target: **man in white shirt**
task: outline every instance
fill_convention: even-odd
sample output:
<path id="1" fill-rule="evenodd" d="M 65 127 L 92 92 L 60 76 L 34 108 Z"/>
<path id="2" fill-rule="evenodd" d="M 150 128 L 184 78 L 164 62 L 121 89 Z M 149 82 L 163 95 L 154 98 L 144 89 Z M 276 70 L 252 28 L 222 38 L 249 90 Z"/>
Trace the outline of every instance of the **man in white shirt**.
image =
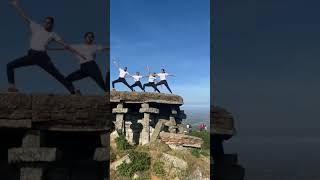
<path id="1" fill-rule="evenodd" d="M 145 89 L 145 87 L 150 86 L 154 88 L 154 90 L 160 93 L 160 92 L 157 88 L 155 83 L 157 74 L 155 72 L 151 74 L 150 74 L 148 79 L 148 83 L 145 83 L 143 86 L 144 91 Z"/>
<path id="2" fill-rule="evenodd" d="M 94 44 L 94 33 L 92 32 L 86 32 L 84 36 L 84 43 L 78 44 L 74 44 L 70 46 L 78 52 L 85 56 L 85 59 L 80 56 L 76 54 L 75 54 L 79 60 L 80 62 L 80 69 L 73 72 L 69 75 L 68 75 L 66 79 L 71 82 L 77 81 L 87 77 L 89 77 L 94 80 L 103 91 L 108 92 L 105 82 L 104 82 L 102 74 L 96 62 L 95 63 L 96 53 L 99 52 L 104 52 L 109 51 L 109 47 L 103 47 L 102 45 L 98 45 Z M 69 50 L 69 49 L 62 48 L 64 49 L 59 48 L 55 48 L 55 49 L 52 48 L 48 50 Z M 77 91 L 80 93 L 80 90 Z"/>
<path id="3" fill-rule="evenodd" d="M 166 73 L 165 70 L 166 69 L 161 69 L 161 73 L 159 73 L 156 75 L 160 77 L 160 82 L 159 82 L 155 85 L 158 86 L 164 84 L 170 92 L 172 95 L 172 92 L 166 80 L 166 77 L 169 76 L 174 76 L 174 75 Z"/>
<path id="4" fill-rule="evenodd" d="M 136 72 L 136 74 L 134 75 L 128 75 L 130 76 L 134 79 L 135 83 L 131 85 L 131 88 L 133 88 L 137 86 L 139 86 L 141 90 L 145 91 L 143 88 L 142 84 L 140 80 L 145 77 L 149 77 L 147 76 L 142 76 L 141 77 L 140 72 Z"/>
<path id="5" fill-rule="evenodd" d="M 114 61 L 115 66 L 119 69 L 119 78 L 113 81 L 112 82 L 112 86 L 114 91 L 115 89 L 115 83 L 119 83 L 120 82 L 124 84 L 129 88 L 132 90 L 130 91 L 134 91 L 132 87 L 128 84 L 125 78 L 126 78 L 126 75 L 130 75 L 128 71 L 127 72 L 127 67 L 124 67 L 124 69 L 120 68 L 118 64 Z"/>
<path id="6" fill-rule="evenodd" d="M 16 92 L 18 91 L 15 86 L 14 70 L 17 68 L 29 66 L 36 65 L 40 67 L 52 76 L 61 83 L 68 89 L 71 94 L 75 93 L 74 87 L 71 82 L 65 79 L 65 78 L 57 69 L 52 62 L 46 51 L 49 43 L 54 41 L 63 46 L 68 48 L 68 45 L 64 43 L 60 37 L 53 31 L 54 23 L 54 17 L 45 17 L 43 25 L 38 24 L 30 19 L 25 13 L 19 5 L 18 0 L 12 0 L 12 4 L 22 18 L 29 26 L 31 32 L 31 36 L 30 49 L 27 55 L 23 57 L 17 59 L 7 64 L 7 73 L 9 85 L 8 92 Z M 70 48 L 71 51 L 73 51 L 81 56 L 79 53 Z"/>

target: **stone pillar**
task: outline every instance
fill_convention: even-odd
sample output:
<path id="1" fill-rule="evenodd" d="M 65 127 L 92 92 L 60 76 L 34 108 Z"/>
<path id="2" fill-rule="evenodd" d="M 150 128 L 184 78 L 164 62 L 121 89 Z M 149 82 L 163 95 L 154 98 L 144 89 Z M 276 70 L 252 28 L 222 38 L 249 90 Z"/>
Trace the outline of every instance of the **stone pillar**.
<path id="1" fill-rule="evenodd" d="M 141 134 L 141 140 L 140 144 L 143 145 L 148 144 L 150 141 L 150 124 L 149 126 L 150 120 L 150 114 L 157 114 L 159 113 L 159 109 L 154 108 L 150 108 L 148 103 L 143 103 L 140 108 L 139 112 L 144 114 L 144 116 L 142 122 L 143 128 Z"/>
<path id="2" fill-rule="evenodd" d="M 101 147 L 97 147 L 93 155 L 93 160 L 99 162 L 99 163 L 101 166 L 102 173 L 103 179 L 108 179 L 109 177 L 109 170 L 110 150 L 110 132 L 102 132 L 100 135 Z M 99 171 L 98 173 L 100 173 Z"/>
<path id="3" fill-rule="evenodd" d="M 41 168 L 32 168 L 24 167 L 20 169 L 20 180 L 42 180 L 43 174 L 43 169 Z"/>
<path id="4" fill-rule="evenodd" d="M 46 163 L 55 161 L 57 157 L 57 148 L 50 148 L 40 147 L 43 145 L 41 135 L 41 131 L 37 130 L 31 130 L 26 132 L 26 133 L 22 140 L 22 147 L 12 148 L 8 149 L 8 162 L 12 164 L 14 163 L 23 164 L 23 165 L 20 169 L 20 180 L 43 180 L 44 168 L 46 167 Z"/>
<path id="5" fill-rule="evenodd" d="M 125 130 L 124 119 L 124 114 L 126 114 L 128 112 L 128 108 L 123 108 L 123 104 L 121 101 L 117 106 L 117 108 L 113 108 L 112 111 L 113 114 L 116 114 L 116 118 L 115 127 L 116 130 L 121 130 L 124 134 Z"/>

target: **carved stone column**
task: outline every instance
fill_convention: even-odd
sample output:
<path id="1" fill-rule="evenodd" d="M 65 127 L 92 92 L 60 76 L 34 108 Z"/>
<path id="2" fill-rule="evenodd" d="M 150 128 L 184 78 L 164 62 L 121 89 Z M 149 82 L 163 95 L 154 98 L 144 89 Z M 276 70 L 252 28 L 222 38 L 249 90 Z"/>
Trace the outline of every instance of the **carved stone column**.
<path id="1" fill-rule="evenodd" d="M 117 108 L 113 108 L 112 111 L 113 114 L 116 114 L 116 118 L 115 127 L 116 130 L 120 130 L 124 133 L 125 132 L 124 117 L 125 114 L 128 113 L 128 108 L 123 108 L 123 104 L 121 101 L 117 106 Z"/>
<path id="2" fill-rule="evenodd" d="M 12 148 L 8 149 L 8 162 L 12 164 L 15 163 L 24 164 L 20 169 L 20 180 L 43 180 L 44 170 L 46 167 L 46 163 L 52 162 L 57 159 L 57 148 L 51 148 L 41 147 L 42 143 L 41 135 L 41 131 L 37 130 L 31 130 L 26 132 L 26 133 L 22 140 L 22 147 Z"/>
<path id="3" fill-rule="evenodd" d="M 153 114 L 157 114 L 159 113 L 159 109 L 155 108 L 150 108 L 148 103 L 143 103 L 140 108 L 139 112 L 144 114 L 144 116 L 142 122 L 143 128 L 141 134 L 141 140 L 140 144 L 144 145 L 149 143 L 150 141 L 150 124 L 149 126 L 150 120 L 150 115 Z"/>

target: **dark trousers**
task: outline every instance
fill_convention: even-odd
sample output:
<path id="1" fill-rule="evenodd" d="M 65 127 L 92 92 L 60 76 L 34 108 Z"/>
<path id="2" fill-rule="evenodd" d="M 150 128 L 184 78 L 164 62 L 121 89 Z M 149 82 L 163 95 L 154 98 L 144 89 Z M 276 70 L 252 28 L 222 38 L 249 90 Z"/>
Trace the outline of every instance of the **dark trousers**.
<path id="1" fill-rule="evenodd" d="M 131 85 L 131 88 L 138 86 L 144 91 L 144 87 L 143 89 L 142 85 L 140 81 L 136 81 L 135 83 Z"/>
<path id="2" fill-rule="evenodd" d="M 145 87 L 150 86 L 154 88 L 154 90 L 155 90 L 160 93 L 160 92 L 157 88 L 155 83 L 153 82 L 149 82 L 143 85 L 143 89 L 145 90 Z"/>
<path id="3" fill-rule="evenodd" d="M 27 55 L 23 57 L 17 59 L 7 64 L 7 72 L 8 82 L 11 84 L 15 84 L 15 75 L 14 70 L 17 68 L 29 66 L 34 65 L 36 65 L 40 67 L 52 76 L 67 88 L 71 94 L 75 93 L 73 84 L 67 80 L 65 78 L 58 70 L 54 65 L 49 57 L 46 52 L 37 51 L 33 50 L 29 50 Z"/>
<path id="4" fill-rule="evenodd" d="M 133 89 L 127 82 L 125 78 L 120 78 L 120 77 L 116 80 L 112 81 L 112 87 L 115 88 L 115 83 L 123 82 L 122 83 L 124 84 L 133 91 Z"/>
<path id="5" fill-rule="evenodd" d="M 158 86 L 164 84 L 170 92 L 171 94 L 172 92 L 166 80 L 162 80 L 155 85 Z"/>
<path id="6" fill-rule="evenodd" d="M 80 69 L 74 72 L 73 72 L 69 75 L 68 75 L 66 79 L 71 82 L 83 79 L 89 77 L 94 80 L 103 91 L 107 92 L 107 90 L 103 79 L 102 74 L 98 66 L 95 61 L 90 61 L 80 65 Z"/>

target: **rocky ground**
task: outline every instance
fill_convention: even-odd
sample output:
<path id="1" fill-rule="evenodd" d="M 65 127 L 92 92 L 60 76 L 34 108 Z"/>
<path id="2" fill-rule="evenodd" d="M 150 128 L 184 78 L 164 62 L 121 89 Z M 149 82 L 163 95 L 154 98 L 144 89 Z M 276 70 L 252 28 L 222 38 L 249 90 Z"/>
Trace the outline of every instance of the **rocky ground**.
<path id="1" fill-rule="evenodd" d="M 193 148 L 175 145 L 171 144 L 167 144 L 159 139 L 155 142 L 148 145 L 140 146 L 132 146 L 125 150 L 119 150 L 118 144 L 115 139 L 114 132 L 111 139 L 111 171 L 110 178 L 117 180 L 141 179 L 162 180 L 202 180 L 209 179 L 210 175 L 210 157 L 208 149 L 200 148 Z M 134 159 L 132 152 L 134 150 L 134 154 L 145 153 L 149 158 L 149 166 L 145 170 L 132 173 L 132 175 L 125 176 L 121 175 L 122 165 L 120 165 L 125 163 L 133 167 L 135 166 Z"/>

